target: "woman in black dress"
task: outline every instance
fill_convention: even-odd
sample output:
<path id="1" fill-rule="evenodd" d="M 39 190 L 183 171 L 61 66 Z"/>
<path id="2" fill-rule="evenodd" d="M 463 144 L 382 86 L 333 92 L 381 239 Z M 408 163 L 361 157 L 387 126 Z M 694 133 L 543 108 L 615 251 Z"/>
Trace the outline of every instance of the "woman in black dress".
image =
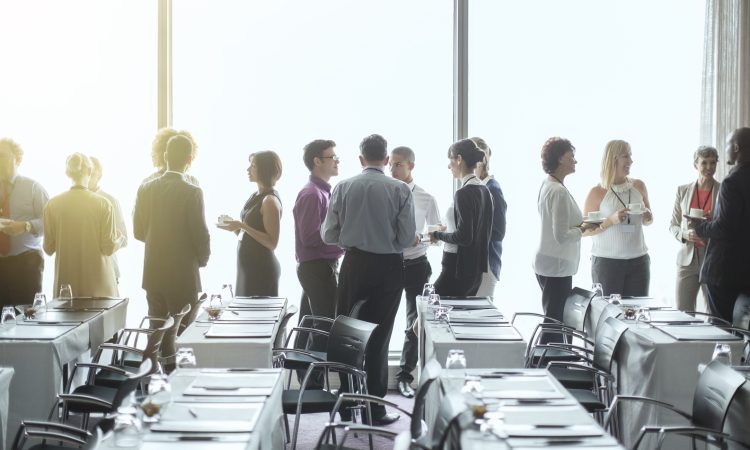
<path id="1" fill-rule="evenodd" d="M 444 252 L 441 272 L 435 284 L 436 292 L 441 295 L 450 296 L 470 296 L 475 295 L 481 283 L 483 273 L 488 271 L 489 243 L 492 226 L 493 208 L 491 195 L 488 189 L 474 174 L 476 164 L 484 160 L 485 155 L 471 139 L 464 139 L 454 143 L 448 150 L 449 167 L 455 179 L 460 180 L 462 185 L 454 194 L 454 204 L 455 232 L 446 233 L 444 225 L 440 231 L 430 232 L 432 242 L 439 241 L 457 245 L 457 253 Z"/>
<path id="2" fill-rule="evenodd" d="M 250 181 L 256 183 L 258 189 L 248 200 L 241 211 L 240 220 L 224 222 L 220 228 L 238 233 L 243 232 L 238 246 L 236 296 L 277 296 L 280 273 L 280 266 L 274 252 L 279 240 L 282 207 L 278 192 L 273 188 L 283 172 L 280 157 L 274 151 L 263 151 L 249 155 L 250 165 L 247 170 Z"/>

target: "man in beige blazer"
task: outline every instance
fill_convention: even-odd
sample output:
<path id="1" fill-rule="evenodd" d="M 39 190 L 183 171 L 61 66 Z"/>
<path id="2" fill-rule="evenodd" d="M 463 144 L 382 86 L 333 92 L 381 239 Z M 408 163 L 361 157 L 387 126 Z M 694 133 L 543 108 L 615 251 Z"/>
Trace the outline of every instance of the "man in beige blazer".
<path id="1" fill-rule="evenodd" d="M 699 275 L 708 242 L 699 238 L 693 229 L 688 229 L 688 222 L 684 216 L 696 208 L 703 210 L 705 215 L 709 216 L 716 202 L 720 184 L 714 177 L 718 160 L 718 152 L 714 147 L 702 146 L 694 152 L 694 166 L 698 173 L 698 180 L 678 187 L 670 226 L 670 230 L 674 237 L 682 244 L 677 255 L 676 298 L 676 305 L 678 309 L 685 311 L 696 311 L 696 301 L 699 288 Z M 706 294 L 703 290 L 704 299 Z"/>

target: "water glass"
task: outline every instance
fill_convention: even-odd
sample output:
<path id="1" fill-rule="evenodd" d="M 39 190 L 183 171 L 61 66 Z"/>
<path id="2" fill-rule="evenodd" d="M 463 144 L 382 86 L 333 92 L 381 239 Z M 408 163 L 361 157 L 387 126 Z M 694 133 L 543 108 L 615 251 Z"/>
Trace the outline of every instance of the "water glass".
<path id="1" fill-rule="evenodd" d="M 171 400 L 171 386 L 166 375 L 158 374 L 152 374 L 148 387 L 148 395 L 141 404 L 141 408 L 144 413 L 143 421 L 150 423 L 158 422 L 161 417 L 161 411 Z"/>
<path id="2" fill-rule="evenodd" d="M 63 301 L 68 302 L 68 306 L 72 307 L 72 303 L 73 295 L 72 288 L 70 284 L 63 284 L 60 286 L 58 298 Z"/>
<path id="3" fill-rule="evenodd" d="M 481 377 L 477 375 L 466 375 L 464 381 L 464 385 L 461 390 L 462 393 L 468 393 L 473 394 L 481 392 L 483 388 L 481 382 Z"/>
<path id="4" fill-rule="evenodd" d="M 209 306 L 212 306 L 219 307 L 223 306 L 222 299 L 222 295 L 220 294 L 212 294 L 210 295 Z"/>
<path id="5" fill-rule="evenodd" d="M 439 322 L 449 323 L 450 320 L 449 313 L 452 309 L 452 306 L 437 306 L 434 312 L 434 319 Z"/>
<path id="6" fill-rule="evenodd" d="M 450 349 L 448 355 L 446 362 L 446 369 L 466 369 L 467 365 L 467 362 L 465 357 L 464 350 L 460 349 Z"/>
<path id="7" fill-rule="evenodd" d="M 15 309 L 13 306 L 4 306 L 2 309 L 2 314 L 1 312 L 0 320 L 2 324 L 8 323 L 15 322 L 15 316 L 16 318 Z"/>
<path id="8" fill-rule="evenodd" d="M 193 348 L 183 347 L 177 348 L 176 357 L 176 368 L 192 368 L 197 367 L 196 357 L 194 353 Z"/>
<path id="9" fill-rule="evenodd" d="M 222 285 L 221 294 L 223 298 L 232 299 L 234 298 L 233 285 L 230 283 L 226 283 Z"/>
<path id="10" fill-rule="evenodd" d="M 139 447 L 141 442 L 142 421 L 137 416 L 137 410 L 131 406 L 123 406 L 118 408 L 114 426 L 114 438 L 116 447 L 125 448 L 130 448 Z"/>
<path id="11" fill-rule="evenodd" d="M 650 308 L 646 307 L 639 307 L 636 313 L 636 324 L 637 326 L 639 322 L 644 322 L 648 324 L 651 321 Z"/>
<path id="12" fill-rule="evenodd" d="M 434 293 L 433 293 L 428 296 L 428 305 L 439 305 L 440 301 L 440 297 L 438 294 Z"/>
<path id="13" fill-rule="evenodd" d="M 609 296 L 609 300 L 608 300 L 610 304 L 617 305 L 621 304 L 621 298 L 622 300 L 621 294 L 617 293 L 614 293 Z"/>
<path id="14" fill-rule="evenodd" d="M 730 367 L 732 363 L 732 353 L 729 344 L 723 343 L 717 343 L 715 346 L 712 357 L 712 360 L 716 360 Z"/>
<path id="15" fill-rule="evenodd" d="M 601 283 L 593 283 L 592 286 L 592 290 L 595 294 L 595 297 L 603 297 L 603 288 Z"/>
<path id="16" fill-rule="evenodd" d="M 427 283 L 425 283 L 424 286 L 422 293 L 422 296 L 430 298 L 429 297 L 430 295 L 435 293 L 435 289 L 433 284 Z"/>
<path id="17" fill-rule="evenodd" d="M 45 294 L 40 292 L 41 293 L 36 293 L 34 299 L 32 306 L 37 312 L 46 311 L 47 309 L 46 295 Z"/>

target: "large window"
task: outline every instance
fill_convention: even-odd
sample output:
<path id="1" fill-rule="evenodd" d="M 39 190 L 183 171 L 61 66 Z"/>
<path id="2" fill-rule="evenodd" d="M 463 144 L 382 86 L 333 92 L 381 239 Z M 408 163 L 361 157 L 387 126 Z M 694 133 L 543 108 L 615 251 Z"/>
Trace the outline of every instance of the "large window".
<path id="1" fill-rule="evenodd" d="M 595 0 L 564 2 L 551 0 L 528 2 L 498 2 L 490 0 L 471 1 L 469 17 L 469 134 L 483 136 L 493 149 L 492 171 L 499 180 L 508 201 L 508 229 L 504 245 L 503 270 L 497 292 L 503 310 L 540 310 L 539 291 L 531 266 L 539 238 L 537 194 L 544 175 L 540 163 L 540 150 L 547 137 L 564 136 L 576 145 L 577 172 L 566 179 L 566 184 L 582 208 L 588 191 L 598 182 L 601 158 L 606 141 L 621 138 L 631 143 L 634 162 L 632 176 L 645 180 L 656 221 L 644 230 L 651 261 L 651 295 L 673 301 L 676 243 L 668 231 L 677 185 L 687 183 L 696 177 L 691 157 L 698 144 L 704 2 L 661 1 L 604 2 Z M 590 286 L 590 239 L 583 238 L 581 263 L 573 284 L 584 287 Z"/>
<path id="2" fill-rule="evenodd" d="M 35 0 L 28 2 L 0 2 L 0 43 L 0 58 L 3 68 L 0 72 L 0 137 L 11 137 L 23 147 L 25 155 L 18 172 L 40 181 L 51 196 L 61 193 L 71 185 L 64 173 L 66 157 L 75 151 L 98 157 L 104 168 L 102 187 L 121 201 L 126 218 L 130 216 L 139 182 L 150 173 L 150 145 L 156 126 L 156 7 L 154 2 L 122 0 L 103 2 L 94 0 L 76 1 Z M 132 225 L 129 224 L 130 244 L 118 253 L 122 273 L 120 293 L 131 297 L 131 317 L 145 314 L 145 296 L 141 288 L 143 248 L 132 240 Z M 54 258 L 47 258 L 43 289 L 50 295 L 54 276 Z"/>
<path id="3" fill-rule="evenodd" d="M 437 196 L 441 207 L 445 209 L 452 195 L 446 152 L 452 140 L 452 1 L 423 0 L 411 2 L 392 0 L 370 3 L 343 1 L 208 2 L 195 0 L 182 0 L 173 3 L 174 125 L 192 132 L 200 149 L 190 172 L 197 176 L 205 193 L 208 222 L 224 212 L 235 217 L 256 186 L 248 182 L 246 171 L 249 153 L 269 149 L 281 154 L 284 172 L 277 186 L 283 203 L 282 234 L 276 253 L 282 267 L 280 294 L 297 303 L 301 290 L 296 276 L 292 209 L 297 193 L 309 175 L 302 161 L 302 146 L 315 138 L 334 139 L 341 159 L 340 174 L 332 183 L 360 172 L 358 143 L 366 134 L 381 133 L 392 146 L 408 145 L 417 153 L 415 181 Z M 204 290 L 217 290 L 222 283 L 235 281 L 236 238 L 228 232 L 212 229 L 212 258 L 203 273 Z M 396 319 L 392 349 L 401 350 L 403 315 Z M 433 250 L 433 269 L 439 271 L 440 251 Z"/>

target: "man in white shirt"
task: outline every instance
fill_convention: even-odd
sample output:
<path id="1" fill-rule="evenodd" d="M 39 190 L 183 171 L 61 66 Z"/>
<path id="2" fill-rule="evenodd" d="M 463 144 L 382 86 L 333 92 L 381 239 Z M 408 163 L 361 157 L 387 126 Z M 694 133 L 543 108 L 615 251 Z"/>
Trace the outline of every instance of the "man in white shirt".
<path id="1" fill-rule="evenodd" d="M 406 183 L 411 190 L 414 202 L 416 230 L 417 234 L 414 246 L 404 250 L 404 289 L 406 296 L 406 307 L 407 317 L 404 342 L 399 372 L 397 376 L 399 392 L 405 397 L 410 398 L 414 396 L 414 391 L 410 384 L 413 380 L 412 372 L 415 368 L 418 358 L 418 339 L 413 330 L 413 325 L 417 317 L 416 296 L 421 294 L 424 284 L 429 282 L 432 271 L 426 255 L 428 243 L 421 243 L 419 233 L 423 232 L 426 225 L 434 225 L 439 223 L 440 215 L 435 198 L 413 182 L 412 172 L 415 166 L 415 154 L 410 148 L 402 146 L 392 149 L 389 164 L 392 177 Z"/>

